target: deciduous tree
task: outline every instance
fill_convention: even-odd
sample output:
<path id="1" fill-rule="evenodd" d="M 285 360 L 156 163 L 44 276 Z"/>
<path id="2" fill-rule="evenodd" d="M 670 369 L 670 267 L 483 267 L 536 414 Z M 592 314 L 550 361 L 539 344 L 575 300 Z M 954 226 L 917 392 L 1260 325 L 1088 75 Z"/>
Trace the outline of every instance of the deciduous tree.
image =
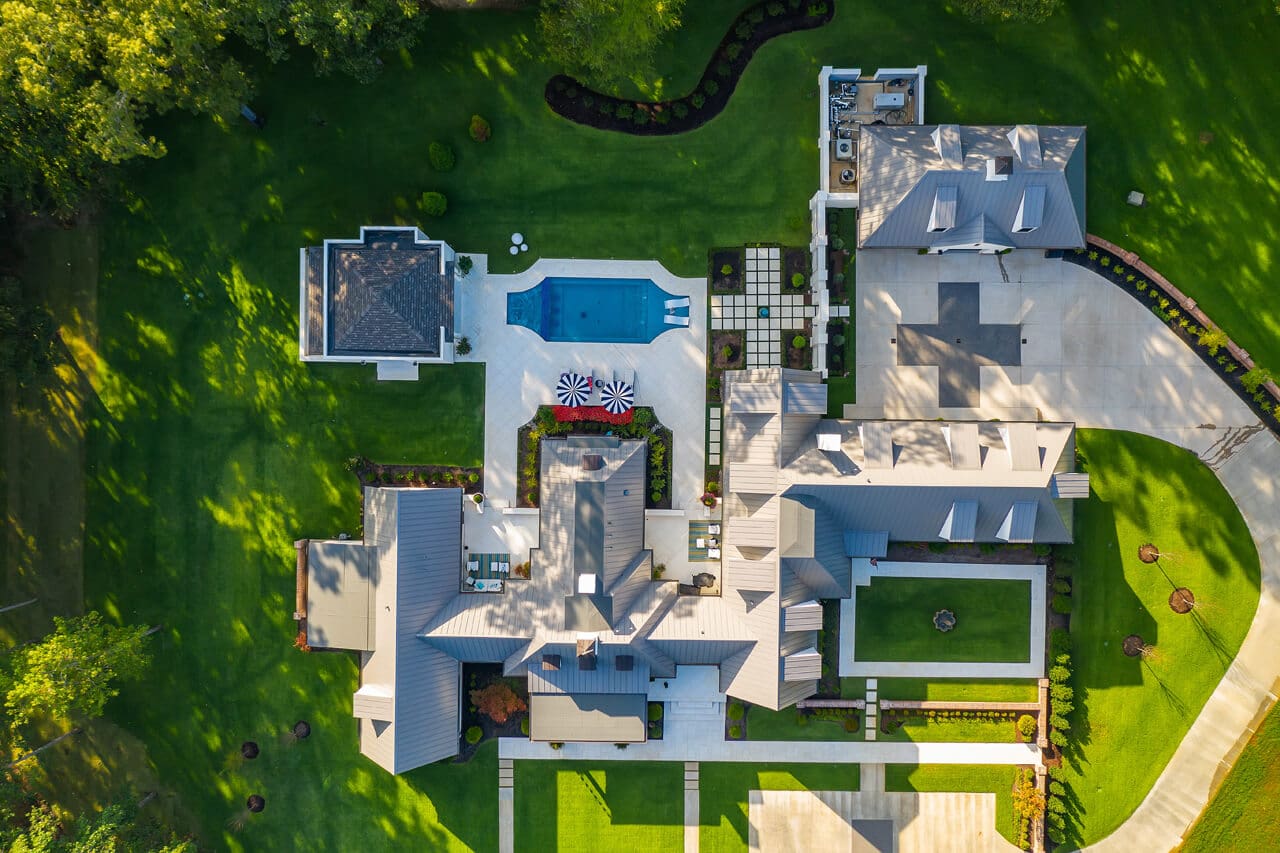
<path id="1" fill-rule="evenodd" d="M 584 73 L 594 80 L 606 83 L 644 71 L 650 64 L 654 49 L 666 33 L 679 27 L 684 0 L 544 0 L 539 17 L 539 29 L 547 54 L 569 72 Z"/>
<path id="2" fill-rule="evenodd" d="M 505 682 L 497 681 L 484 688 L 470 691 L 470 699 L 479 712 L 489 717 L 497 724 L 504 724 L 512 714 L 526 710 L 526 704 Z"/>
<path id="3" fill-rule="evenodd" d="M 958 0 L 959 7 L 971 17 L 990 20 L 1036 22 L 1045 20 L 1061 8 L 1063 4 L 1062 0 Z"/>

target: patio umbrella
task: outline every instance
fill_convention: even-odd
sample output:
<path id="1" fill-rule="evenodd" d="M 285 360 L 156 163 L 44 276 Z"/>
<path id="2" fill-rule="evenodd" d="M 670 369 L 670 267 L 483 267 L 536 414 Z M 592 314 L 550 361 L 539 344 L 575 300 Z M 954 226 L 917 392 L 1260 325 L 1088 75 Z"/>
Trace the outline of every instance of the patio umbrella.
<path id="1" fill-rule="evenodd" d="M 614 380 L 604 385 L 600 390 L 602 403 L 605 409 L 612 414 L 620 414 L 632 408 L 634 404 L 634 393 L 632 387 L 627 383 L 620 380 Z"/>
<path id="2" fill-rule="evenodd" d="M 569 406 L 579 406 L 584 405 L 591 393 L 590 385 L 587 378 L 579 374 L 571 372 L 562 374 L 556 388 L 557 399 L 560 405 Z"/>

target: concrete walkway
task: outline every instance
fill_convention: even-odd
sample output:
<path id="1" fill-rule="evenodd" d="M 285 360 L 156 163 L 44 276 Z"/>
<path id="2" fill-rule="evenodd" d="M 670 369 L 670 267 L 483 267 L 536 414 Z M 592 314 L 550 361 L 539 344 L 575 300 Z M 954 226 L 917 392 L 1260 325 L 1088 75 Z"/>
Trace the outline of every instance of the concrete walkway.
<path id="1" fill-rule="evenodd" d="M 499 758 L 498 798 L 499 806 L 499 853 L 513 853 L 514 849 L 514 772 L 513 761 Z"/>
<path id="2" fill-rule="evenodd" d="M 700 844 L 700 771 L 698 762 L 685 762 L 684 769 L 684 849 L 685 853 L 698 853 Z"/>
<path id="3" fill-rule="evenodd" d="M 1032 744 L 1002 743 L 929 743 L 866 741 L 809 742 L 801 741 L 727 741 L 712 737 L 703 729 L 697 738 L 664 739 L 631 745 L 622 751 L 610 743 L 566 743 L 557 751 L 547 744 L 520 738 L 502 738 L 499 742 L 500 759 L 529 760 L 558 760 L 769 763 L 934 764 L 1039 765 L 1040 750 Z"/>
<path id="4" fill-rule="evenodd" d="M 1260 600 L 1252 626 L 1233 662 L 1144 801 L 1121 827 L 1090 849 L 1102 851 L 1171 850 L 1179 845 L 1276 696 L 1280 668 L 1280 524 L 1280 443 L 1206 365 L 1140 302 L 1078 265 L 1018 252 L 1003 257 L 971 256 L 942 259 L 903 252 L 862 252 L 858 259 L 858 405 L 845 408 L 847 417 L 1038 417 L 1075 421 L 1081 427 L 1127 430 L 1151 435 L 1191 450 L 1213 469 L 1241 511 L 1260 555 L 1262 575 Z M 897 368 L 885 332 L 892 322 L 936 322 L 936 283 L 941 280 L 982 282 L 982 322 L 1021 322 L 1026 339 L 1019 369 L 984 369 L 982 409 L 953 411 L 938 408 L 936 368 Z"/>
<path id="5" fill-rule="evenodd" d="M 750 791 L 748 845 L 750 851 L 810 853 L 819 850 L 870 851 L 905 853 L 1008 853 L 1018 850 L 996 830 L 996 798 L 995 794 L 798 791 Z"/>

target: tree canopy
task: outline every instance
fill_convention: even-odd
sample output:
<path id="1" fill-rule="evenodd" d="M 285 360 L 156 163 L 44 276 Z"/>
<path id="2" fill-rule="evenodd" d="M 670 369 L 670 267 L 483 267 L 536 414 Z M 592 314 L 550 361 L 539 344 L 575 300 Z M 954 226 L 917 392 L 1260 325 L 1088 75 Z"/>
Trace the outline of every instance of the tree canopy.
<path id="1" fill-rule="evenodd" d="M 50 371 L 56 359 L 57 325 L 48 311 L 41 307 L 24 303 L 17 278 L 0 275 L 0 379 L 12 375 L 21 386 L 41 377 Z"/>
<path id="2" fill-rule="evenodd" d="M 684 0 L 544 0 L 538 22 L 542 40 L 550 58 L 570 72 L 585 74 L 594 81 L 607 83 L 644 71 L 651 62 L 654 49 L 666 33 L 679 27 Z"/>
<path id="3" fill-rule="evenodd" d="M 958 0 L 959 7 L 971 17 L 989 20 L 1033 22 L 1043 21 L 1059 10 L 1063 4 L 1063 0 Z"/>
<path id="4" fill-rule="evenodd" d="M 43 801 L 37 801 L 29 805 L 24 815 L 10 810 L 0 828 L 0 841 L 10 853 L 113 853 L 127 851 L 135 853 L 190 853 L 195 850 L 194 844 L 168 836 L 152 827 L 138 826 L 137 809 L 134 803 L 112 803 L 96 814 L 82 816 L 73 820 Z"/>
<path id="5" fill-rule="evenodd" d="M 40 642 L 17 649 L 11 657 L 5 685 L 5 706 L 10 726 L 15 729 L 22 727 L 39 713 L 59 718 L 73 714 L 91 717 L 100 716 L 107 700 L 119 693 L 118 680 L 140 677 L 150 660 L 144 644 L 146 629 L 140 626 L 113 626 L 105 624 L 97 612 L 90 613 L 69 619 L 54 616 L 55 630 Z"/>

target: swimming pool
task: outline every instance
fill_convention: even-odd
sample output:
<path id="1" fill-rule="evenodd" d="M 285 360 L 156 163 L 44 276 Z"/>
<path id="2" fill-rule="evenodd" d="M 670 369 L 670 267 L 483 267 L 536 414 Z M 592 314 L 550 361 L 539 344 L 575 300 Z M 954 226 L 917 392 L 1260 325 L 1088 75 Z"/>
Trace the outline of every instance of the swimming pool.
<path id="1" fill-rule="evenodd" d="M 649 343 L 665 331 L 683 327 L 665 323 L 665 301 L 679 298 L 663 290 L 650 279 L 547 277 L 531 289 L 507 294 L 507 324 L 528 327 L 549 342 Z M 690 309 L 682 306 L 675 313 L 687 319 Z"/>

